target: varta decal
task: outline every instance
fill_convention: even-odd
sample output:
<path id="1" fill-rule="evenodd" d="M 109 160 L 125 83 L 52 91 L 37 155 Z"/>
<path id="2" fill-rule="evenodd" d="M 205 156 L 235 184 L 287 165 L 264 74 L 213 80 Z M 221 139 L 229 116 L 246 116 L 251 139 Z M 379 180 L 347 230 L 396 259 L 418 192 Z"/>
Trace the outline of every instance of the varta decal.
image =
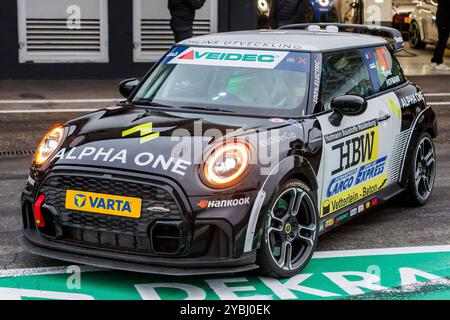
<path id="1" fill-rule="evenodd" d="M 104 214 L 114 215 L 135 218 L 140 217 L 141 203 L 141 199 L 137 198 L 114 195 L 89 192 L 74 190 L 66 190 L 66 208 L 73 210 Z"/>

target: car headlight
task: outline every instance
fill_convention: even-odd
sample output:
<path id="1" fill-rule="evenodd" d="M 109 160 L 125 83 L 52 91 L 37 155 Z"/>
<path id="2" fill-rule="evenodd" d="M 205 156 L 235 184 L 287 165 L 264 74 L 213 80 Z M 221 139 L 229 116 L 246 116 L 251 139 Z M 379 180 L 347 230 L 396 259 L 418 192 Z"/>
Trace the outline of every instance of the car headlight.
<path id="1" fill-rule="evenodd" d="M 34 162 L 36 165 L 40 165 L 46 162 L 55 151 L 56 151 L 62 140 L 64 132 L 64 128 L 62 126 L 58 126 L 47 133 L 42 140 L 39 145 L 35 153 Z"/>
<path id="2" fill-rule="evenodd" d="M 203 166 L 202 176 L 206 183 L 214 187 L 225 187 L 234 184 L 247 173 L 250 163 L 250 148 L 248 144 L 244 142 L 230 142 L 222 145 L 213 150 L 209 155 Z"/>
<path id="3" fill-rule="evenodd" d="M 322 6 L 328 6 L 329 4 L 329 0 L 319 0 L 318 3 Z"/>

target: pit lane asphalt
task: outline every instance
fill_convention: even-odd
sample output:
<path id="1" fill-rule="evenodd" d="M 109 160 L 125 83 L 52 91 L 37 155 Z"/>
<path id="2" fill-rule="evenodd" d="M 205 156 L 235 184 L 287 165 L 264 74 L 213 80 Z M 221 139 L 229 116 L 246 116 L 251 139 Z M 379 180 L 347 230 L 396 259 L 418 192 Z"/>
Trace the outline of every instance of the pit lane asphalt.
<path id="1" fill-rule="evenodd" d="M 403 205 L 401 199 L 397 198 L 386 204 L 328 233 L 319 239 L 318 250 L 335 250 L 419 246 L 444 245 L 450 244 L 450 96 L 427 97 L 427 102 L 449 102 L 449 104 L 432 107 L 438 116 L 439 136 L 436 140 L 437 162 L 437 174 L 434 192 L 428 205 L 418 208 L 413 208 Z M 22 155 L 5 155 L 5 151 L 16 152 L 34 150 L 44 133 L 55 124 L 61 123 L 80 114 L 75 112 L 65 113 L 26 113 L 0 114 L 0 269 L 28 268 L 67 265 L 65 262 L 38 257 L 24 252 L 18 243 L 17 238 L 21 231 L 20 195 L 26 180 L 29 166 L 32 156 L 28 154 Z M 0 100 L 13 99 L 55 99 L 120 98 L 115 91 L 117 81 L 90 82 L 78 81 L 67 83 L 51 81 L 29 82 L 18 81 L 4 82 L 0 81 Z M 425 93 L 450 93 L 450 76 L 408 77 L 420 85 Z M 0 104 L 0 111 L 6 109 L 44 109 L 49 106 L 55 108 L 98 108 L 108 104 L 102 103 L 81 103 L 60 105 L 52 104 L 12 104 Z"/>

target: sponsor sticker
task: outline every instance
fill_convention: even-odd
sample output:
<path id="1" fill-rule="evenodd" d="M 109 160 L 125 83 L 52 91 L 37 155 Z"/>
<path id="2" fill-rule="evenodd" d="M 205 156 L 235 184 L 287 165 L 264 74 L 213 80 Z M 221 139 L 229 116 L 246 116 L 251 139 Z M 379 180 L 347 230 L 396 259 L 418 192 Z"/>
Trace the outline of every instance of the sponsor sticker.
<path id="1" fill-rule="evenodd" d="M 245 205 L 249 205 L 250 203 L 250 197 L 244 197 L 242 198 L 231 199 L 221 200 L 202 200 L 197 203 L 198 207 L 202 209 L 207 208 L 214 208 L 233 207 Z"/>
<path id="2" fill-rule="evenodd" d="M 118 163 L 125 165 L 134 164 L 135 166 L 142 167 L 155 168 L 182 176 L 184 176 L 191 164 L 191 162 L 170 156 L 156 155 L 150 152 L 142 152 L 135 155 L 130 155 L 127 149 L 114 150 L 114 148 L 80 147 L 74 147 L 67 150 L 66 148 L 62 148 L 52 159 L 52 161 L 56 159 L 78 162 L 80 160 L 88 160 L 92 162 L 109 163 L 107 164 Z"/>
<path id="3" fill-rule="evenodd" d="M 279 144 L 286 141 L 291 140 L 293 140 L 297 138 L 296 133 L 292 131 L 293 132 L 285 132 L 279 135 L 277 134 L 275 134 L 271 136 L 264 140 L 262 140 L 259 142 L 260 146 L 266 147 L 275 144 Z"/>
<path id="4" fill-rule="evenodd" d="M 325 143 L 329 144 L 330 151 L 336 161 L 330 164 L 331 178 L 323 193 L 324 199 L 321 205 L 321 217 L 333 213 L 369 196 L 385 187 L 387 182 L 386 164 L 387 160 L 387 155 L 379 157 L 378 153 L 379 147 L 379 129 L 377 120 L 373 119 L 360 124 L 343 129 L 324 136 Z"/>
<path id="5" fill-rule="evenodd" d="M 364 211 L 364 204 L 362 204 L 358 206 L 358 213 L 360 213 Z"/>
<path id="6" fill-rule="evenodd" d="M 66 190 L 65 208 L 80 211 L 111 215 L 133 218 L 139 218 L 141 214 L 141 199 L 138 198 L 90 192 L 75 190 Z"/>
<path id="7" fill-rule="evenodd" d="M 310 58 L 310 54 L 303 52 L 297 52 L 245 49 L 240 48 L 238 49 L 210 47 L 182 47 L 183 51 L 180 52 L 180 47 L 175 47 L 172 52 L 167 55 L 163 62 L 167 64 L 179 64 L 198 65 L 219 66 L 253 68 L 273 69 L 294 71 L 303 72 L 309 72 Z"/>
<path id="8" fill-rule="evenodd" d="M 126 137 L 134 134 L 139 133 L 140 139 L 140 144 L 153 140 L 159 137 L 161 133 L 157 132 L 153 132 L 153 125 L 152 121 L 147 123 L 141 124 L 133 127 L 129 129 L 122 131 L 122 137 Z"/>
<path id="9" fill-rule="evenodd" d="M 358 208 L 354 207 L 356 208 L 352 208 L 350 211 L 350 216 L 353 216 L 357 214 L 358 212 Z"/>
<path id="10" fill-rule="evenodd" d="M 325 223 L 325 229 L 331 227 L 333 225 L 334 225 L 335 220 L 333 219 L 328 219 L 330 220 L 326 220 Z"/>
<path id="11" fill-rule="evenodd" d="M 412 94 L 407 95 L 399 98 L 401 105 L 402 108 L 405 108 L 413 104 L 415 104 L 423 101 L 424 99 L 423 93 L 419 91 Z"/>
<path id="12" fill-rule="evenodd" d="M 388 174 L 384 173 L 375 178 L 364 183 L 362 183 L 350 189 L 328 199 L 322 202 L 322 216 L 329 214 L 344 208 L 362 199 L 363 199 L 380 190 L 386 185 L 387 179 L 387 175 Z M 368 204 L 370 208 L 370 200 Z M 366 204 L 366 208 L 368 208 L 367 203 Z"/>
<path id="13" fill-rule="evenodd" d="M 349 218 L 350 214 L 348 211 L 347 213 L 340 215 L 339 216 L 335 218 L 335 222 L 336 224 L 340 223 L 348 218 Z"/>
<path id="14" fill-rule="evenodd" d="M 168 64 L 182 64 L 199 65 L 222 66 L 236 67 L 261 68 L 274 69 L 290 52 L 282 51 L 254 50 L 242 49 L 210 48 L 190 47 L 168 62 Z"/>
<path id="15" fill-rule="evenodd" d="M 376 206 L 378 203 L 378 198 L 373 198 L 371 201 L 371 206 Z"/>

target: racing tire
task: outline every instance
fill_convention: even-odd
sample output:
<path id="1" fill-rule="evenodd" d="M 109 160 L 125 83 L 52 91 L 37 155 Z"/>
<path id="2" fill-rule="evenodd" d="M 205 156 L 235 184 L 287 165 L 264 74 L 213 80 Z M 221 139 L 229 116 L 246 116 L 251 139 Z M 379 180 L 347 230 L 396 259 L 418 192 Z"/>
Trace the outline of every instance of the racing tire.
<path id="1" fill-rule="evenodd" d="M 411 47 L 415 49 L 423 49 L 426 47 L 426 43 L 421 40 L 421 38 L 420 29 L 418 24 L 416 21 L 412 21 L 410 25 L 409 34 L 409 42 Z"/>
<path id="2" fill-rule="evenodd" d="M 436 170 L 435 147 L 432 138 L 429 133 L 425 132 L 420 136 L 412 154 L 408 179 L 408 184 L 404 194 L 405 201 L 412 206 L 421 206 L 427 203 L 434 187 Z"/>
<path id="3" fill-rule="evenodd" d="M 300 272 L 309 262 L 317 245 L 319 229 L 319 220 L 313 195 L 309 187 L 301 181 L 297 180 L 289 180 L 281 186 L 278 192 L 274 195 L 266 213 L 264 229 L 261 246 L 258 253 L 257 262 L 263 275 L 279 278 L 291 277 Z"/>

